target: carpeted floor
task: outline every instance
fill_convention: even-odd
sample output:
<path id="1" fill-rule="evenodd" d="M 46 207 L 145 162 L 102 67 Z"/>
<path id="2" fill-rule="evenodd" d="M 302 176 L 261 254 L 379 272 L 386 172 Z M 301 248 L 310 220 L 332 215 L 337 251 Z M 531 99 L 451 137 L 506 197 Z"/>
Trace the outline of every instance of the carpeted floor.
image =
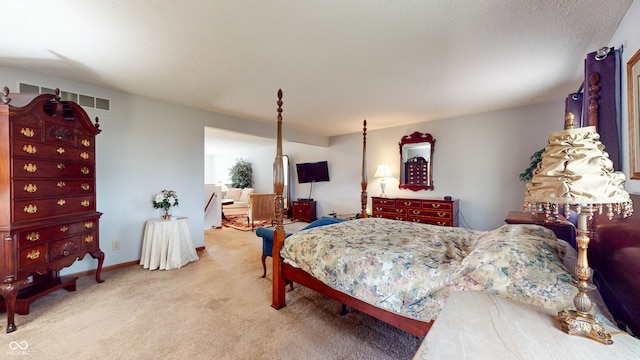
<path id="1" fill-rule="evenodd" d="M 340 316 L 340 304 L 300 286 L 287 294 L 287 307 L 278 311 L 271 307 L 271 269 L 265 280 L 261 278 L 261 242 L 255 233 L 224 228 L 205 231 L 206 250 L 199 253 L 200 259 L 180 269 L 167 271 L 148 271 L 137 265 L 103 273 L 104 284 L 97 284 L 92 276 L 80 277 L 76 292 L 57 291 L 32 303 L 29 315 L 16 315 L 17 332 L 5 334 L 6 323 L 1 324 L 0 356 L 4 358 L 41 359 L 410 359 L 419 347 L 421 339 L 355 311 Z"/>

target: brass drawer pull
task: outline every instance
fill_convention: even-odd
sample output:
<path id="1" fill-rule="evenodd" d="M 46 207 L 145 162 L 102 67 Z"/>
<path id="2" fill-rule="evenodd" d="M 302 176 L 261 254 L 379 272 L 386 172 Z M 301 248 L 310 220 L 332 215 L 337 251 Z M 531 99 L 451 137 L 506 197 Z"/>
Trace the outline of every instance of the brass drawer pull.
<path id="1" fill-rule="evenodd" d="M 83 152 L 81 153 L 80 154 L 80 158 L 81 158 L 85 160 L 87 160 L 89 158 L 89 154 L 87 152 Z"/>
<path id="2" fill-rule="evenodd" d="M 438 212 L 437 215 L 442 218 L 442 217 L 446 217 L 448 214 L 449 213 L 444 213 Z"/>
<path id="3" fill-rule="evenodd" d="M 34 184 L 28 183 L 30 184 L 25 185 L 24 187 L 24 191 L 29 193 L 33 193 L 37 192 L 37 186 Z"/>
<path id="4" fill-rule="evenodd" d="M 90 170 L 88 169 L 90 168 L 84 167 L 79 170 L 85 175 L 89 174 Z"/>
<path id="5" fill-rule="evenodd" d="M 63 257 L 64 256 L 68 256 L 69 255 L 69 251 L 66 250 L 62 252 Z"/>
<path id="6" fill-rule="evenodd" d="M 65 149 L 61 147 L 56 150 L 60 155 L 61 155 L 65 153 Z"/>
<path id="7" fill-rule="evenodd" d="M 89 221 L 84 223 L 84 227 L 87 229 L 89 229 L 93 228 L 94 224 L 92 221 Z"/>
<path id="8" fill-rule="evenodd" d="M 58 163 L 57 167 L 60 171 L 61 170 L 65 168 L 65 165 L 62 163 Z"/>
<path id="9" fill-rule="evenodd" d="M 82 183 L 84 184 L 81 184 L 81 189 L 86 191 L 87 190 L 91 189 L 90 188 L 90 185 L 86 183 Z"/>
<path id="10" fill-rule="evenodd" d="M 86 243 L 90 243 L 93 242 L 93 235 L 88 235 L 86 236 L 85 236 L 84 240 Z"/>
<path id="11" fill-rule="evenodd" d="M 28 172 L 33 173 L 37 171 L 37 166 L 35 164 L 29 163 L 24 165 L 23 169 Z"/>
<path id="12" fill-rule="evenodd" d="M 23 147 L 23 151 L 29 154 L 35 154 L 37 152 L 37 148 L 35 146 L 31 145 L 24 145 Z"/>
<path id="13" fill-rule="evenodd" d="M 24 237 L 29 241 L 33 242 L 38 241 L 40 237 L 38 232 L 33 232 L 29 234 Z"/>
<path id="14" fill-rule="evenodd" d="M 81 203 L 81 204 L 83 207 L 87 207 L 90 206 L 90 201 L 88 200 L 83 200 Z"/>
<path id="15" fill-rule="evenodd" d="M 85 139 L 82 139 L 81 142 L 82 145 L 86 147 L 90 147 L 91 144 L 89 140 Z"/>
<path id="16" fill-rule="evenodd" d="M 28 253 L 27 253 L 26 257 L 29 259 L 34 260 L 40 257 L 40 251 L 38 250 L 33 250 Z"/>
<path id="17" fill-rule="evenodd" d="M 439 208 L 441 204 L 437 203 L 433 203 L 430 205 L 434 208 Z"/>
<path id="18" fill-rule="evenodd" d="M 60 206 L 64 206 L 66 203 L 67 202 L 63 199 L 59 199 L 61 200 L 58 200 L 57 204 Z"/>
<path id="19" fill-rule="evenodd" d="M 30 205 L 24 207 L 24 212 L 30 214 L 35 214 L 37 211 L 37 206 L 35 205 L 30 204 Z"/>
<path id="20" fill-rule="evenodd" d="M 30 138 L 34 136 L 34 131 L 32 129 L 28 128 L 22 128 L 20 132 L 23 135 L 28 138 Z"/>
<path id="21" fill-rule="evenodd" d="M 57 183 L 57 187 L 62 188 L 64 188 L 66 185 L 66 183 L 62 181 L 61 181 Z"/>
<path id="22" fill-rule="evenodd" d="M 68 231 L 68 227 L 66 226 L 61 226 L 59 230 L 61 232 L 66 233 L 64 232 Z"/>

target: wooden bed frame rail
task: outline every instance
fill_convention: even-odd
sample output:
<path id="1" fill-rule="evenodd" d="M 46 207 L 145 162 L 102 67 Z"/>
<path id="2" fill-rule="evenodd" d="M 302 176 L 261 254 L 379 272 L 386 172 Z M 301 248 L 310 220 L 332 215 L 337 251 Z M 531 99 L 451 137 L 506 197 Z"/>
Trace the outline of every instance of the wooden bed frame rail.
<path id="1" fill-rule="evenodd" d="M 275 205 L 276 209 L 275 227 L 272 256 L 273 260 L 272 285 L 272 308 L 280 309 L 286 306 L 286 281 L 292 281 L 316 291 L 345 305 L 369 315 L 419 337 L 426 335 L 434 322 L 425 322 L 403 316 L 374 306 L 330 287 L 302 270 L 283 263 L 280 252 L 285 240 L 285 233 L 283 223 L 284 209 L 283 194 L 284 182 L 282 156 L 282 92 L 280 88 L 277 93 L 278 98 L 277 105 L 277 140 L 274 175 L 274 189 L 276 194 Z M 369 217 L 366 210 L 367 200 L 366 145 L 366 119 L 363 123 L 362 173 L 361 178 L 361 207 L 360 218 Z"/>

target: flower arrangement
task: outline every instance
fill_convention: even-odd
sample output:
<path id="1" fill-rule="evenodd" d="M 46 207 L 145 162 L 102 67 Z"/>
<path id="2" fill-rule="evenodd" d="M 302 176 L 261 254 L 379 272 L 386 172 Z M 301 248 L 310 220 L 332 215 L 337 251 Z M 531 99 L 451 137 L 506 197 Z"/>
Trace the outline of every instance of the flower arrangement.
<path id="1" fill-rule="evenodd" d="M 163 209 L 165 213 L 163 216 L 164 219 L 168 219 L 170 217 L 168 213 L 171 206 L 178 206 L 179 201 L 178 200 L 178 195 L 176 191 L 172 190 L 168 190 L 164 189 L 159 193 L 154 195 L 153 200 L 153 207 L 157 209 Z"/>

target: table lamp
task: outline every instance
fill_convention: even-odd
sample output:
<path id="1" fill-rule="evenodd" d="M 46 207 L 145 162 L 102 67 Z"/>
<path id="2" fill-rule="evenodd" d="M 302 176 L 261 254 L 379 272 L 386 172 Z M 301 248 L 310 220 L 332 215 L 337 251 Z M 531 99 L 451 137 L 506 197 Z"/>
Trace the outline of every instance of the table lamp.
<path id="1" fill-rule="evenodd" d="M 524 211 L 534 213 L 544 207 L 557 214 L 557 208 L 564 206 L 566 218 L 571 207 L 579 216 L 576 242 L 578 249 L 578 257 L 575 270 L 578 292 L 574 299 L 575 310 L 563 310 L 558 313 L 558 318 L 564 331 L 570 334 L 587 337 L 605 344 L 612 344 L 611 336 L 591 314 L 592 304 L 587 292 L 596 288 L 588 282 L 593 270 L 588 266 L 587 250 L 590 239 L 587 223 L 593 221 L 594 214 L 600 214 L 604 211 L 610 220 L 616 215 L 631 216 L 633 211 L 631 198 L 624 188 L 625 174 L 614 171 L 612 162 L 605 151 L 594 126 L 573 129 L 568 129 L 551 133 L 541 160 L 525 193 Z"/>
<path id="2" fill-rule="evenodd" d="M 379 164 L 376 171 L 374 175 L 375 178 L 381 178 L 380 183 L 381 191 L 381 195 L 380 193 L 379 197 L 384 197 L 388 196 L 384 193 L 386 186 L 386 177 L 390 177 L 391 175 L 388 165 L 384 164 Z"/>
<path id="3" fill-rule="evenodd" d="M 224 197 L 229 189 L 225 184 L 220 181 L 214 186 L 218 186 L 221 187 L 222 196 L 224 199 Z"/>

